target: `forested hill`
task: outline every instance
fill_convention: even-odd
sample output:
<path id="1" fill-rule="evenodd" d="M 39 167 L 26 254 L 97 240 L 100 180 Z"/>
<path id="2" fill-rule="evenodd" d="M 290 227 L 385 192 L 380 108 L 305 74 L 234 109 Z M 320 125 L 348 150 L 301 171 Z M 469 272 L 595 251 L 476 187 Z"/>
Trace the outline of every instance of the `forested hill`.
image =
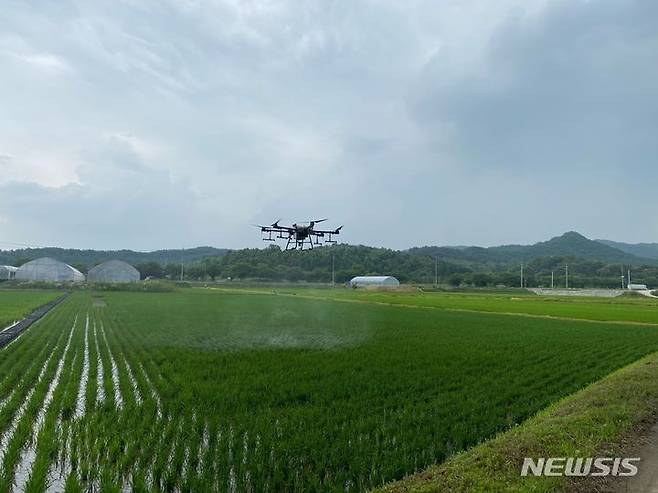
<path id="1" fill-rule="evenodd" d="M 246 249 L 231 251 L 220 258 L 209 258 L 188 267 L 186 272 L 190 279 L 212 279 L 290 281 L 331 282 L 333 265 L 335 282 L 342 283 L 358 275 L 393 275 L 403 282 L 434 283 L 436 277 L 441 284 L 482 286 L 520 286 L 520 263 L 507 257 L 496 256 L 497 263 L 482 254 L 476 262 L 471 255 L 460 256 L 459 249 L 441 248 L 437 249 L 423 248 L 401 251 L 362 246 L 340 245 L 317 248 L 311 251 L 282 251 L 276 244 L 264 249 Z M 524 259 L 524 284 L 529 287 L 550 286 L 552 272 L 557 285 L 564 285 L 565 264 L 569 266 L 569 286 L 574 287 L 619 287 L 621 271 L 629 268 L 629 263 L 614 262 L 590 259 L 585 256 L 557 254 Z M 633 258 L 633 280 L 658 287 L 658 264 L 654 261 L 641 262 Z M 628 259 L 624 253 L 617 258 Z M 560 250 L 550 249 L 556 253 Z"/>
<path id="2" fill-rule="evenodd" d="M 635 256 L 654 259 L 658 259 L 658 243 L 644 243 L 632 244 L 607 240 L 595 240 L 595 241 L 608 246 Z"/>
<path id="3" fill-rule="evenodd" d="M 644 258 L 616 248 L 600 241 L 591 240 L 576 232 L 569 232 L 549 240 L 531 245 L 508 245 L 485 248 L 479 247 L 461 247 L 457 248 L 441 247 L 424 247 L 409 249 L 410 253 L 433 256 L 457 260 L 487 264 L 505 264 L 525 262 L 544 257 L 576 257 L 587 260 L 632 265 L 655 264 L 658 256 Z"/>
<path id="4" fill-rule="evenodd" d="M 28 261 L 42 257 L 51 257 L 77 267 L 84 271 L 104 261 L 114 259 L 122 260 L 133 265 L 155 262 L 162 265 L 171 264 L 190 263 L 196 262 L 204 258 L 221 256 L 225 254 L 228 250 L 211 247 L 199 247 L 188 249 L 159 250 L 150 252 L 140 252 L 129 250 L 119 250 L 113 251 L 66 249 L 54 248 L 30 248 L 0 251 L 0 264 L 19 266 Z"/>

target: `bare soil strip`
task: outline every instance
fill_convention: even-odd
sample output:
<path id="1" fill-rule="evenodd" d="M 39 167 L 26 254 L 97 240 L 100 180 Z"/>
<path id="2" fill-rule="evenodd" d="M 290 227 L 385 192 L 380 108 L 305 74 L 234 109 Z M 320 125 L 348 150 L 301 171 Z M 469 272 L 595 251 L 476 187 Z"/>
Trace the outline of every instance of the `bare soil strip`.
<path id="1" fill-rule="evenodd" d="M 621 478 L 615 478 L 611 479 L 605 490 L 616 493 L 650 493 L 658 492 L 658 423 L 654 423 L 650 428 L 629 439 L 629 445 L 622 455 L 629 457 L 637 457 L 641 459 L 638 473 L 635 477 Z M 591 491 L 597 491 L 592 488 Z"/>

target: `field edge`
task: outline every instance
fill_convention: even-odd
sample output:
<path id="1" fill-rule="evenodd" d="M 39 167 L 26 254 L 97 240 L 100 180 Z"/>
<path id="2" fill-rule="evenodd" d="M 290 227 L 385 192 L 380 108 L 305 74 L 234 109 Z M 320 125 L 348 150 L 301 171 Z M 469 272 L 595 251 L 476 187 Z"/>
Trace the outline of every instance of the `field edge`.
<path id="1" fill-rule="evenodd" d="M 484 492 L 513 491 L 519 492 L 596 491 L 606 484 L 607 478 L 523 477 L 519 474 L 524 457 L 615 457 L 627 448 L 627 441 L 656 420 L 656 409 L 658 405 L 658 352 L 655 352 L 554 403 L 523 423 L 447 460 L 401 480 L 390 483 L 372 491 L 377 493 Z"/>

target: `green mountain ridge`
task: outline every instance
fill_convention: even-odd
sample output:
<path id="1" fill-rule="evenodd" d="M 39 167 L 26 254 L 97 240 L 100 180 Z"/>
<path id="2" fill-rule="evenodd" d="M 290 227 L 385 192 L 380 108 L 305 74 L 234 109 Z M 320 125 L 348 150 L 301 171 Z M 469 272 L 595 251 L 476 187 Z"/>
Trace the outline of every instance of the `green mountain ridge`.
<path id="1" fill-rule="evenodd" d="M 430 246 L 413 248 L 408 250 L 412 254 L 428 255 L 446 259 L 489 264 L 505 264 L 526 262 L 545 257 L 575 257 L 593 261 L 598 261 L 610 263 L 621 263 L 630 265 L 657 264 L 658 257 L 642 257 L 619 249 L 599 241 L 591 240 L 579 233 L 571 231 L 562 235 L 531 245 L 506 245 L 490 247 L 434 247 Z"/>
<path id="2" fill-rule="evenodd" d="M 230 273 L 227 277 L 287 278 L 292 275 L 300 279 L 322 277 L 321 275 L 309 277 L 308 273 L 318 269 L 325 271 L 332 255 L 336 256 L 345 276 L 355 273 L 395 273 L 406 279 L 433 277 L 436 266 L 442 276 L 467 272 L 514 272 L 522 262 L 530 269 L 553 269 L 565 264 L 589 264 L 587 272 L 602 268 L 619 273 L 619 265 L 633 267 L 646 266 L 653 269 L 658 267 L 658 258 L 641 257 L 614 247 L 601 240 L 591 240 L 576 232 L 572 231 L 548 240 L 530 245 L 505 245 L 490 247 L 465 246 L 453 247 L 428 246 L 399 250 L 347 244 L 318 248 L 311 252 L 282 252 L 278 246 L 262 249 L 242 249 L 230 250 L 211 247 L 200 247 L 182 250 L 158 250 L 153 252 L 86 250 L 54 248 L 34 248 L 0 251 L 0 264 L 19 265 L 34 258 L 49 256 L 78 267 L 84 272 L 98 263 L 111 259 L 119 259 L 136 266 L 144 273 L 158 277 L 166 274 L 161 268 L 167 266 L 166 275 L 175 276 L 181 261 L 191 269 L 202 264 L 200 272 Z M 300 269 L 292 274 L 289 269 Z"/>
<path id="3" fill-rule="evenodd" d="M 602 239 L 597 239 L 596 242 L 603 244 L 624 252 L 641 257 L 653 259 L 658 259 L 658 243 L 642 243 L 632 244 Z"/>

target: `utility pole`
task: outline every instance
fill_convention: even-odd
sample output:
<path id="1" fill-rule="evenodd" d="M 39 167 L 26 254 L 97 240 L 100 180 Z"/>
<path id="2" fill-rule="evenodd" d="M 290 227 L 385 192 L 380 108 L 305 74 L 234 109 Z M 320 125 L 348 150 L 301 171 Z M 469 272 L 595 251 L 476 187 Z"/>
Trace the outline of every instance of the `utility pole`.
<path id="1" fill-rule="evenodd" d="M 623 291 L 624 287 L 624 278 L 623 263 L 621 266 L 621 288 Z"/>
<path id="2" fill-rule="evenodd" d="M 632 282 L 631 279 L 631 271 L 629 268 L 628 273 L 628 286 L 630 290 L 630 286 Z"/>
<path id="3" fill-rule="evenodd" d="M 438 287 L 438 257 L 435 257 L 435 287 Z"/>
<path id="4" fill-rule="evenodd" d="M 332 253 L 332 287 L 336 286 L 335 285 L 335 255 L 336 254 Z"/>
<path id="5" fill-rule="evenodd" d="M 183 281 L 184 273 L 183 255 L 183 253 L 184 249 L 181 249 L 181 264 L 180 277 L 180 281 Z"/>
<path id="6" fill-rule="evenodd" d="M 551 271 L 551 289 L 554 289 L 554 271 Z"/>
<path id="7" fill-rule="evenodd" d="M 523 263 L 521 263 L 521 272 L 520 276 L 521 284 L 521 288 L 525 287 L 524 286 L 524 280 L 523 267 Z"/>
<path id="8" fill-rule="evenodd" d="M 568 265 L 569 264 L 565 265 L 565 286 L 567 290 L 569 288 L 568 277 L 569 273 L 568 272 Z"/>

